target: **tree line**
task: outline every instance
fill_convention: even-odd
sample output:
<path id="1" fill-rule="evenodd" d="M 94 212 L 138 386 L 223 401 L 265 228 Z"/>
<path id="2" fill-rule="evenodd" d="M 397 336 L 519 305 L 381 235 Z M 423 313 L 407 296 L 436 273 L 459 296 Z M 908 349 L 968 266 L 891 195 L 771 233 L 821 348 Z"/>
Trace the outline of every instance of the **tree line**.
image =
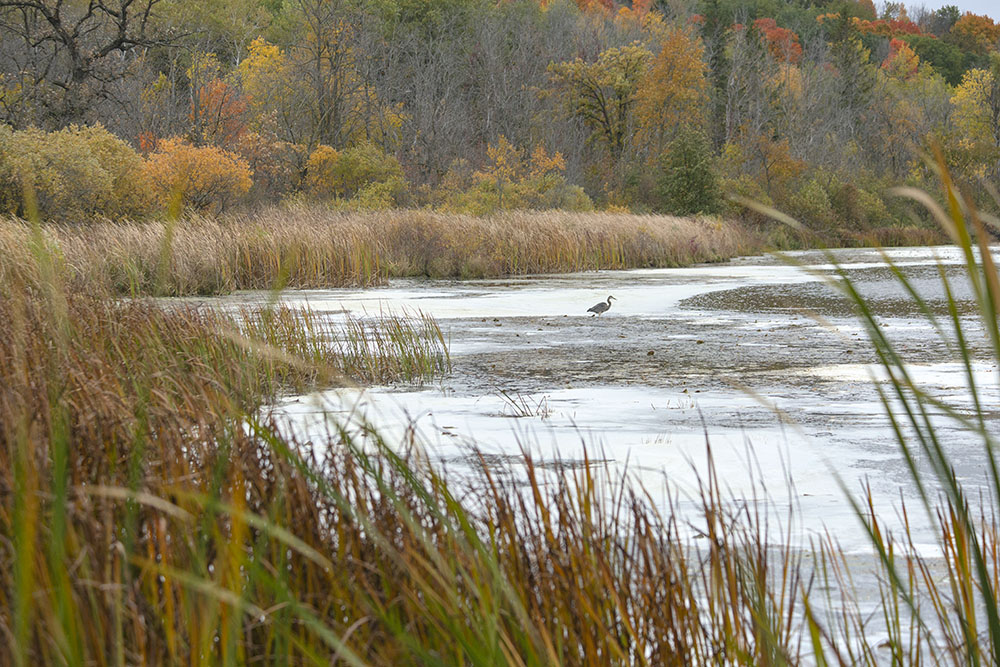
<path id="1" fill-rule="evenodd" d="M 0 201 L 8 212 L 20 213 L 28 183 L 45 215 L 149 215 L 175 204 L 209 210 L 298 198 L 361 207 L 422 206 L 484 213 L 503 208 L 618 208 L 676 213 L 739 213 L 724 195 L 729 192 L 782 208 L 818 228 L 849 230 L 896 223 L 909 213 L 883 192 L 899 182 L 920 185 L 933 176 L 924 157 L 940 149 L 959 177 L 970 183 L 1000 175 L 1000 24 L 950 6 L 908 12 L 900 2 L 875 6 L 871 0 L 625 0 L 222 0 L 0 0 Z M 126 192 L 129 179 L 143 184 L 145 192 Z"/>

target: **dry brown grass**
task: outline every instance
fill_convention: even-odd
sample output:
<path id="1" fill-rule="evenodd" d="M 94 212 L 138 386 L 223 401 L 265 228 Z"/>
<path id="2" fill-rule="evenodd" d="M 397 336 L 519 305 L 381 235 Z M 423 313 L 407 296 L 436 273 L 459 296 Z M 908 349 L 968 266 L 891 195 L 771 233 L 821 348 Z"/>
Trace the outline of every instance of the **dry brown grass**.
<path id="1" fill-rule="evenodd" d="M 47 241 L 58 248 L 72 284 L 88 290 L 101 285 L 118 294 L 214 294 L 240 289 L 296 288 L 369 285 L 397 276 L 478 277 L 533 273 L 686 265 L 760 251 L 763 247 L 758 238 L 735 223 L 712 219 L 603 213 L 513 212 L 487 218 L 420 211 L 347 213 L 318 208 L 292 208 L 222 219 L 192 218 L 175 223 L 95 223 L 84 226 L 47 226 L 44 231 Z M 0 279 L 23 268 L 30 226 L 13 220 L 0 221 Z M 162 252 L 167 239 L 171 252 Z"/>

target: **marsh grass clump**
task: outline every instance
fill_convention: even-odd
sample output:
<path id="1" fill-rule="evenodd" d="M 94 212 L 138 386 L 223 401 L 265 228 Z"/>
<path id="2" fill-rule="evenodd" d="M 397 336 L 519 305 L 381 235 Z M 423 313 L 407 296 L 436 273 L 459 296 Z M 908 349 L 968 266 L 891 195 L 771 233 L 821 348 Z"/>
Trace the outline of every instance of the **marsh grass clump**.
<path id="1" fill-rule="evenodd" d="M 344 366 L 370 383 L 384 383 L 396 380 L 411 381 L 443 375 L 451 371 L 451 361 L 447 342 L 437 322 L 428 314 L 421 313 L 414 315 L 381 314 L 372 318 L 361 318 L 348 315 L 335 342 L 338 357 L 343 360 Z"/>
<path id="2" fill-rule="evenodd" d="M 307 308 L 294 308 L 279 304 L 273 307 L 244 307 L 236 314 L 240 333 L 246 340 L 258 342 L 267 348 L 280 350 L 288 354 L 302 369 L 317 369 L 333 365 L 338 373 L 354 382 L 369 384 L 385 384 L 395 382 L 415 382 L 442 376 L 450 372 L 451 366 L 448 342 L 436 321 L 426 313 L 383 313 L 376 316 L 357 317 L 347 314 L 342 323 L 336 323 Z"/>

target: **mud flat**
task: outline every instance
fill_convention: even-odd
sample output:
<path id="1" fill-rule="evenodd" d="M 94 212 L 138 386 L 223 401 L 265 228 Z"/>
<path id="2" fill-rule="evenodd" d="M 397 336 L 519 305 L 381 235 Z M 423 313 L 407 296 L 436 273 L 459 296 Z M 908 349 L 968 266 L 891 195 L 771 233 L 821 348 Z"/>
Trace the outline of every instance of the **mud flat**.
<path id="1" fill-rule="evenodd" d="M 331 420 L 369 421 L 390 436 L 414 428 L 434 459 L 459 471 L 474 447 L 510 468 L 527 449 L 540 459 L 582 464 L 585 449 L 592 462 L 632 476 L 666 504 L 669 494 L 680 512 L 698 505 L 688 498 L 705 472 L 709 443 L 720 475 L 736 503 L 764 503 L 780 522 L 794 509 L 793 540 L 804 542 L 829 530 L 849 553 L 865 553 L 869 548 L 837 480 L 856 492 L 868 484 L 890 527 L 901 497 L 917 508 L 917 498 L 877 394 L 878 370 L 864 334 L 848 303 L 821 280 L 834 271 L 820 252 L 791 253 L 798 266 L 767 256 L 689 268 L 587 273 L 477 281 L 397 281 L 376 290 L 287 291 L 280 298 L 337 317 L 420 310 L 436 317 L 451 344 L 453 372 L 444 382 L 426 387 L 342 389 L 289 398 L 273 407 L 301 437 L 325 435 Z M 967 400 L 963 372 L 899 288 L 876 250 L 838 250 L 836 259 L 875 306 L 883 324 L 926 388 L 960 405 Z M 938 278 L 939 264 L 954 275 L 960 298 L 965 287 L 953 249 L 913 248 L 888 251 L 934 307 L 944 308 Z M 943 437 L 971 494 L 985 481 L 982 450 L 955 425 L 942 421 Z M 986 402 L 998 406 L 997 371 L 984 346 L 975 350 Z M 934 552 L 930 521 L 911 515 L 916 540 Z M 618 299 L 603 317 L 591 317 L 586 308 L 612 294 Z M 266 293 L 244 293 L 225 298 L 221 305 L 235 305 L 270 298 Z"/>

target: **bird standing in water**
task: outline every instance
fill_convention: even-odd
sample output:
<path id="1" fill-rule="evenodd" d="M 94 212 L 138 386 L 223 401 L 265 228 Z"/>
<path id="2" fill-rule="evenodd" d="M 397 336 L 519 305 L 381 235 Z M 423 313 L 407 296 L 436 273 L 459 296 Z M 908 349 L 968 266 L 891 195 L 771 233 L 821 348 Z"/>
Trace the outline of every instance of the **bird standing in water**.
<path id="1" fill-rule="evenodd" d="M 611 301 L 616 298 L 610 295 L 606 302 L 599 302 L 587 310 L 593 313 L 592 317 L 596 315 L 600 315 L 608 310 L 611 306 Z"/>

